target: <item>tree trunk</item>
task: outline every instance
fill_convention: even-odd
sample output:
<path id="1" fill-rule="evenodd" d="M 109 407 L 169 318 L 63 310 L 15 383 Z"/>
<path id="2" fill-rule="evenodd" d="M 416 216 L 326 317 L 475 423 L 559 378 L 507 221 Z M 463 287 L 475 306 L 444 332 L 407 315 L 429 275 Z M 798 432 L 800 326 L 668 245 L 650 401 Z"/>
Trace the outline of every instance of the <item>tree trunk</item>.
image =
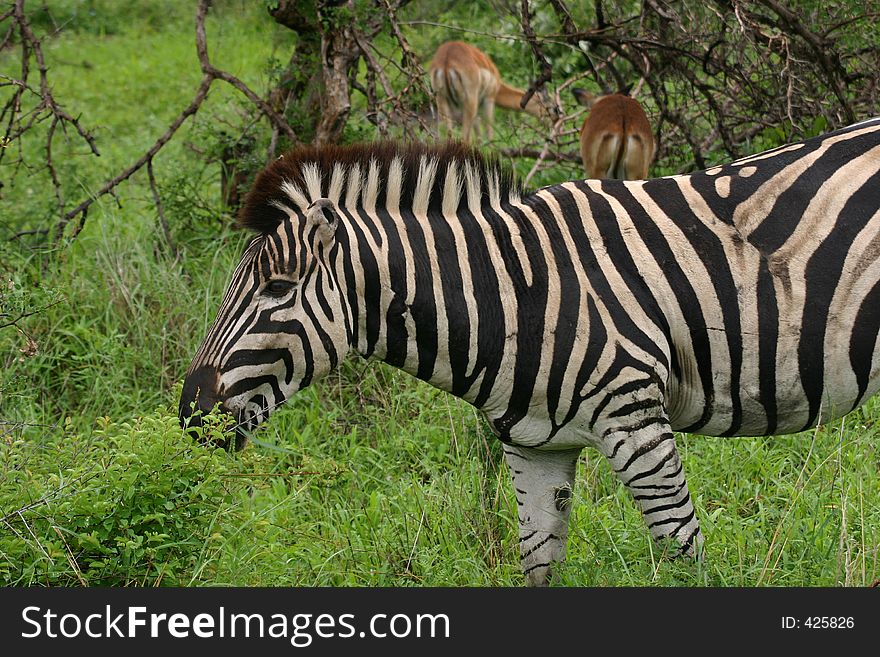
<path id="1" fill-rule="evenodd" d="M 318 145 L 338 143 L 341 139 L 351 109 L 349 79 L 351 69 L 356 66 L 361 53 L 353 33 L 354 28 L 349 19 L 335 20 L 337 11 L 345 9 L 347 17 L 353 9 L 353 2 L 323 2 L 319 0 L 279 0 L 277 6 L 269 10 L 270 15 L 280 24 L 296 32 L 298 42 L 287 69 L 282 75 L 279 85 L 270 94 L 273 106 L 284 113 L 303 140 Z"/>

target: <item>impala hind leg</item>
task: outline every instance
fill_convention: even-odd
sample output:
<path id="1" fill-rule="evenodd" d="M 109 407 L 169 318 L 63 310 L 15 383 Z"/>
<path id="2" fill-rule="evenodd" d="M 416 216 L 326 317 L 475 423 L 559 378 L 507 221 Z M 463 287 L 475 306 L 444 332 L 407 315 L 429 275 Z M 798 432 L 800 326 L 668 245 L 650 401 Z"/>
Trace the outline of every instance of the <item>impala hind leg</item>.
<path id="1" fill-rule="evenodd" d="M 549 583 L 553 564 L 563 561 L 565 557 L 572 494 L 577 460 L 581 450 L 547 451 L 504 445 L 504 452 L 511 476 L 518 506 L 521 565 L 527 584 L 531 586 L 545 586 Z"/>
<path id="2" fill-rule="evenodd" d="M 438 95 L 437 99 L 438 121 L 438 136 L 443 137 L 443 129 L 445 126 L 445 138 L 451 138 L 454 129 L 453 122 L 453 112 L 445 95 Z"/>
<path id="3" fill-rule="evenodd" d="M 469 142 L 471 138 L 471 132 L 475 129 L 475 125 L 478 120 L 478 106 L 476 98 L 468 97 L 463 99 L 461 111 L 461 139 L 465 142 Z"/>
<path id="4" fill-rule="evenodd" d="M 639 506 L 643 516 L 655 540 L 673 539 L 677 555 L 700 556 L 703 539 L 686 482 L 683 468 L 671 429 L 665 418 L 653 418 L 614 430 L 604 432 L 602 451 Z"/>
<path id="5" fill-rule="evenodd" d="M 483 100 L 482 107 L 482 115 L 483 129 L 482 131 L 485 137 L 485 141 L 491 142 L 494 135 L 494 115 L 495 105 L 494 100 L 487 98 Z"/>

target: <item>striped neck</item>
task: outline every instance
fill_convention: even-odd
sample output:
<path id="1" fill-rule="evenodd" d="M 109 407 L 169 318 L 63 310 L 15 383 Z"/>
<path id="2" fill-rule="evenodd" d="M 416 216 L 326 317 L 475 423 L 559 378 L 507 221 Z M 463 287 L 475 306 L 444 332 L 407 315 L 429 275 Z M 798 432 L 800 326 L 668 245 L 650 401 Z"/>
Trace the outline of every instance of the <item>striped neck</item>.
<path id="1" fill-rule="evenodd" d="M 392 164 L 382 206 L 339 206 L 343 218 L 338 237 L 337 279 L 343 287 L 350 314 L 352 347 L 361 355 L 383 361 L 481 407 L 488 400 L 504 357 L 505 336 L 517 333 L 501 300 L 514 298 L 511 279 L 498 277 L 498 263 L 520 260 L 513 256 L 521 222 L 518 193 L 501 197 L 496 180 L 466 162 L 448 162 L 442 167 L 425 159 L 417 172 L 420 182 L 411 203 L 403 204 L 394 189 L 397 172 Z"/>

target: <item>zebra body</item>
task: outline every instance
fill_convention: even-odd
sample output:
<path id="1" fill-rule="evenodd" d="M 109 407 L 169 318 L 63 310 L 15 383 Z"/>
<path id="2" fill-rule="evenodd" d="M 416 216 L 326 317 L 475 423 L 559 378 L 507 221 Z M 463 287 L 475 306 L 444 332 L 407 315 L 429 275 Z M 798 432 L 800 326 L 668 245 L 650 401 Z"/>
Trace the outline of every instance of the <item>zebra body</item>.
<path id="1" fill-rule="evenodd" d="M 577 455 L 588 445 L 604 454 L 637 501 L 655 538 L 675 538 L 682 552 L 695 553 L 702 540 L 675 445 L 673 430 L 710 435 L 769 435 L 799 431 L 847 413 L 877 392 L 880 318 L 880 118 L 696 174 L 641 181 L 571 181 L 523 195 L 496 165 L 465 148 L 376 145 L 291 153 L 267 167 L 252 188 L 239 219 L 259 233 L 242 256 L 215 321 L 188 371 L 181 400 L 181 420 L 218 402 L 250 429 L 293 393 L 334 368 L 349 351 L 388 362 L 477 406 L 502 441 L 518 502 L 523 570 L 530 584 L 546 584 L 552 563 L 563 559 Z"/>

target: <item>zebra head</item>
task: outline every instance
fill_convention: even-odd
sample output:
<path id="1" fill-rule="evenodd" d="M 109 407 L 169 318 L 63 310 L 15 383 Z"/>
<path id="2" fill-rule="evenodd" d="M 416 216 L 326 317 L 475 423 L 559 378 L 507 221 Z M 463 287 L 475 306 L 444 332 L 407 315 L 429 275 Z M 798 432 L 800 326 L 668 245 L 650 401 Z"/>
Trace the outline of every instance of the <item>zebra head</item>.
<path id="1" fill-rule="evenodd" d="M 350 350 L 348 319 L 333 263 L 338 254 L 337 241 L 338 213 L 334 202 L 324 197 L 309 203 L 299 196 L 300 204 L 259 197 L 260 179 L 249 196 L 250 206 L 260 205 L 264 223 L 256 226 L 245 217 L 244 226 L 259 227 L 263 233 L 249 243 L 227 287 L 218 314 L 186 373 L 179 408 L 182 427 L 201 426 L 201 416 L 217 406 L 235 419 L 235 449 L 243 448 L 248 432 L 267 419 L 270 413 L 298 390 L 331 371 Z"/>

